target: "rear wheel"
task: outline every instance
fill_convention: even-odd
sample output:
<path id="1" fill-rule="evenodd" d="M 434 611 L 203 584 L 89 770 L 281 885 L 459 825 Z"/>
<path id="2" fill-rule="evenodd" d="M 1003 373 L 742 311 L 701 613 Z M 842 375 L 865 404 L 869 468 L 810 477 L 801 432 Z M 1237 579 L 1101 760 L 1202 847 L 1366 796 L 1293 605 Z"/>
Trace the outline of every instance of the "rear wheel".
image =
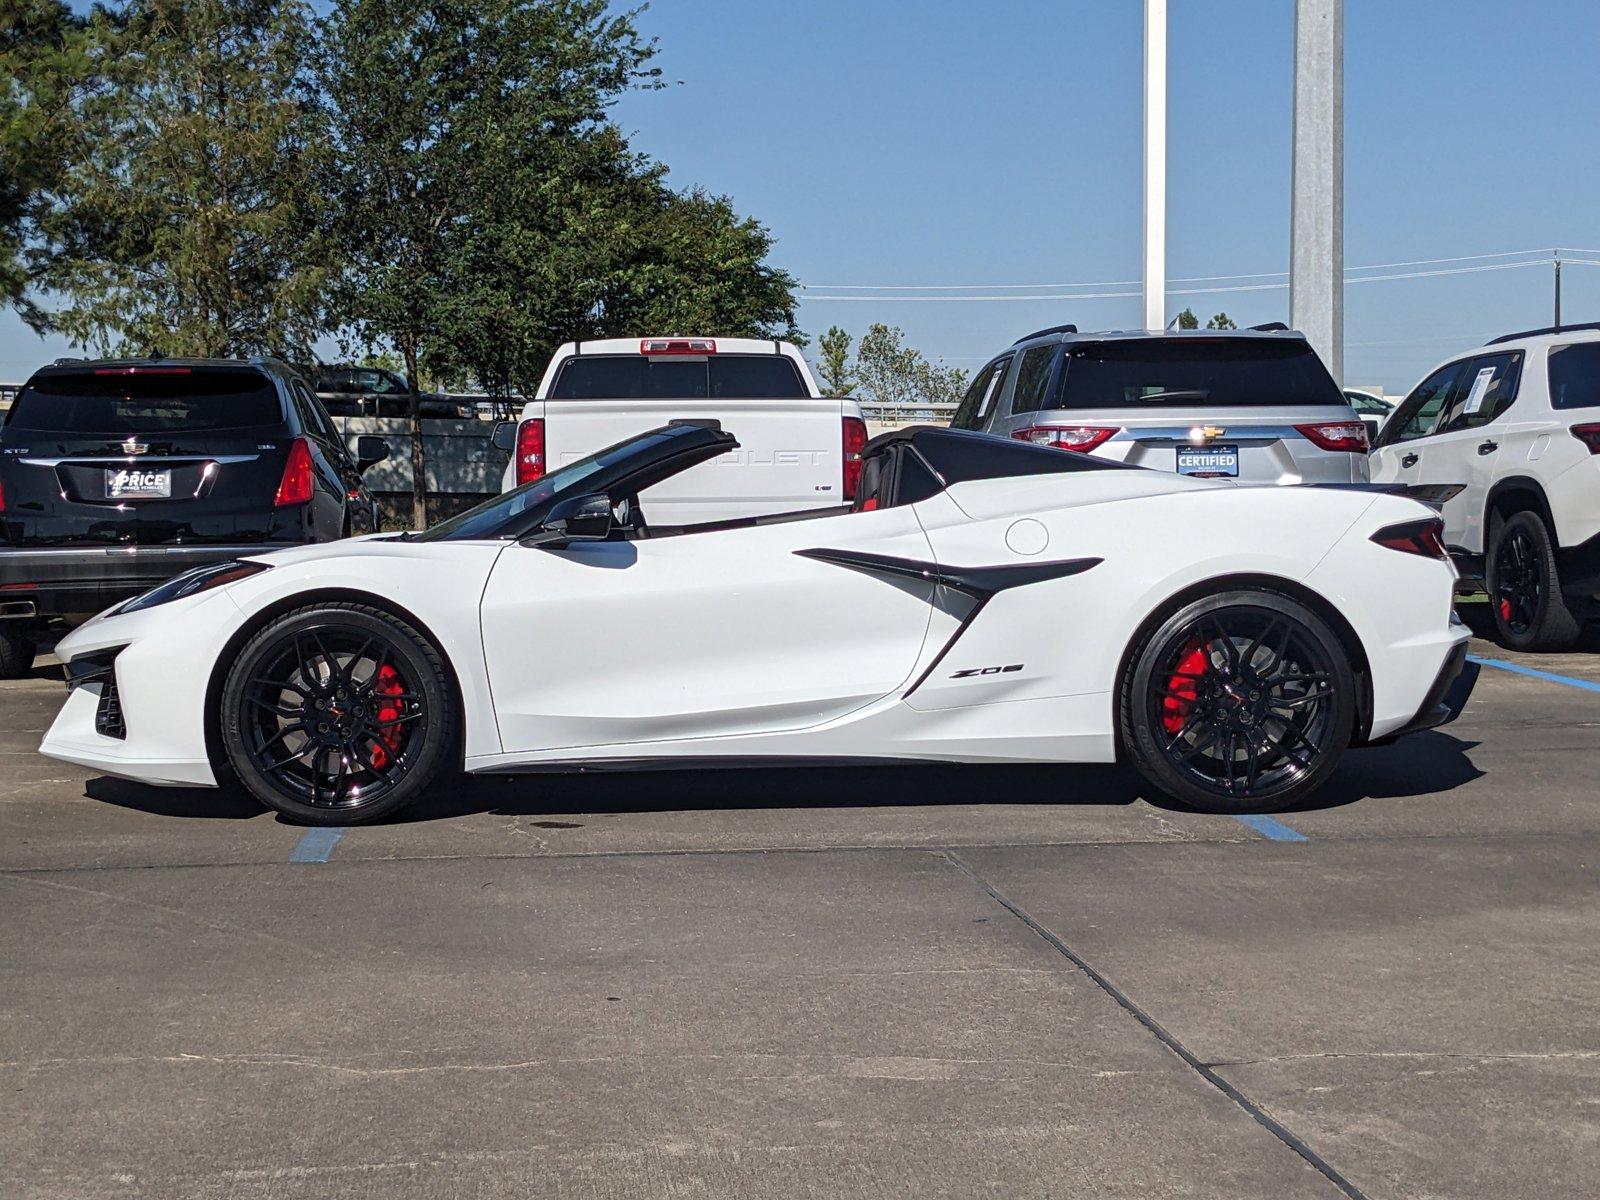
<path id="1" fill-rule="evenodd" d="M 0 622 L 0 679 L 17 679 L 25 677 L 31 670 L 37 650 L 37 644 L 24 622 L 14 620 L 9 622 Z"/>
<path id="2" fill-rule="evenodd" d="M 245 787 L 262 802 L 299 822 L 321 825 L 354 825 L 390 815 L 417 797 L 442 766 L 455 738 L 455 707 L 447 673 L 436 650 L 416 630 L 378 610 L 354 604 L 335 604 L 298 609 L 272 622 L 247 643 L 228 676 L 222 693 L 221 732 L 229 764 Z"/>
<path id="3" fill-rule="evenodd" d="M 1325 622 L 1302 604 L 1273 592 L 1241 590 L 1189 603 L 1149 633 L 1135 650 L 1121 688 L 1121 731 L 1130 759 L 1145 781 L 1170 798 L 1202 811 L 1229 813 L 1276 811 L 1303 800 L 1326 781 L 1352 738 L 1356 714 L 1355 678 L 1344 647 Z"/>
<path id="4" fill-rule="evenodd" d="M 1514 649 L 1529 651 L 1567 650 L 1577 643 L 1583 626 L 1566 604 L 1561 590 L 1553 540 L 1541 517 L 1531 510 L 1516 513 L 1495 527 L 1488 559 L 1487 584 L 1497 633 L 1501 642 Z"/>

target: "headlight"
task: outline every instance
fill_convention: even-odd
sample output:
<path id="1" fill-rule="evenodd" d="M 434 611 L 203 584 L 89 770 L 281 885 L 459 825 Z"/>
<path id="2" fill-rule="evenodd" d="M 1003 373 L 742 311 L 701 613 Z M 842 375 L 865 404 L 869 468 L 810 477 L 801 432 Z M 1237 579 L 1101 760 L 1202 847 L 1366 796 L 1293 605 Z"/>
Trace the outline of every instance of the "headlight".
<path id="1" fill-rule="evenodd" d="M 118 614 L 135 612 L 214 589 L 269 569 L 269 564 L 253 561 L 234 560 L 211 564 L 189 570 L 129 600 L 113 611 Z"/>

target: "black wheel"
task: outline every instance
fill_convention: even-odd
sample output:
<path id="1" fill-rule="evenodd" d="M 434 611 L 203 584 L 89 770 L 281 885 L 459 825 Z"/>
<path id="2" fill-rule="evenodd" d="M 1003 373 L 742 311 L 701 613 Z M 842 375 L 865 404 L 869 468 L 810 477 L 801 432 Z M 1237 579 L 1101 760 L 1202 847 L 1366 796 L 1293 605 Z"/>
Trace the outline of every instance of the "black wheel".
<path id="1" fill-rule="evenodd" d="M 18 679 L 26 677 L 31 670 L 37 650 L 37 644 L 25 622 L 13 621 L 7 622 L 0 621 L 0 679 Z"/>
<path id="2" fill-rule="evenodd" d="M 1325 782 L 1352 738 L 1356 713 L 1355 678 L 1340 640 L 1320 617 L 1296 601 L 1272 592 L 1240 591 L 1191 602 L 1151 631 L 1135 650 L 1121 688 L 1121 734 L 1132 763 L 1146 781 L 1168 797 L 1199 810 L 1222 813 L 1274 811 L 1294 805 Z"/>
<path id="3" fill-rule="evenodd" d="M 1583 626 L 1567 606 L 1562 596 L 1553 540 L 1539 514 L 1526 510 L 1513 515 L 1494 527 L 1488 561 L 1487 582 L 1498 640 L 1511 648 L 1529 651 L 1568 650 L 1578 642 Z"/>
<path id="4" fill-rule="evenodd" d="M 247 643 L 228 675 L 222 693 L 221 730 L 229 765 L 253 796 L 287 816 L 308 824 L 345 825 L 372 821 L 402 808 L 428 785 L 453 745 L 456 719 L 449 678 L 437 651 L 416 631 L 379 610 L 352 604 L 332 604 L 294 610 L 266 626 Z"/>

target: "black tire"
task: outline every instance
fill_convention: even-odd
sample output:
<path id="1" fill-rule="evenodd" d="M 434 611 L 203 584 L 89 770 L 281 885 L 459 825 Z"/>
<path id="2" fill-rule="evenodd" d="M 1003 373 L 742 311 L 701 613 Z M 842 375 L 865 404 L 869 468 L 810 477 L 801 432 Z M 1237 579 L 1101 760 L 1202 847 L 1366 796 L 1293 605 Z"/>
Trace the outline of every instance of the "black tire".
<path id="1" fill-rule="evenodd" d="M 1304 605 L 1277 592 L 1243 589 L 1191 601 L 1149 630 L 1131 653 L 1119 692 L 1119 732 L 1128 758 L 1145 782 L 1165 796 L 1195 810 L 1224 814 L 1279 811 L 1297 805 L 1327 781 L 1352 738 L 1357 714 L 1356 681 L 1344 645 L 1324 620 Z"/>
<path id="2" fill-rule="evenodd" d="M 1510 648 L 1531 652 L 1568 650 L 1576 645 L 1582 633 L 1582 622 L 1573 614 L 1562 595 L 1554 542 L 1542 518 L 1534 511 L 1521 511 L 1493 526 L 1487 565 L 1487 584 L 1498 641 Z"/>
<path id="3" fill-rule="evenodd" d="M 455 747 L 457 716 L 449 675 L 437 650 L 416 629 L 378 609 L 351 603 L 329 603 L 293 610 L 258 631 L 239 653 L 222 689 L 220 727 L 227 763 L 244 787 L 263 803 L 297 822 L 315 825 L 355 825 L 379 820 L 405 807 L 427 787 Z"/>
<path id="4" fill-rule="evenodd" d="M 31 671 L 38 645 L 23 621 L 0 622 L 0 679 L 14 680 L 26 677 Z"/>

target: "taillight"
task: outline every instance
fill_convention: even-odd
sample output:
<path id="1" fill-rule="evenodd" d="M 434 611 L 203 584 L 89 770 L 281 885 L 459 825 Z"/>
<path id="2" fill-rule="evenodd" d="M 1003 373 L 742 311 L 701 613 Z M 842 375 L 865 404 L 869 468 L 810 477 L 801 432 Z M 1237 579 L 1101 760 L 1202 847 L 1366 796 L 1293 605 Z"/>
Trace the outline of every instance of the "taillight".
<path id="1" fill-rule="evenodd" d="M 712 354 L 716 352 L 716 343 L 714 339 L 702 338 L 661 338 L 641 340 L 640 353 L 646 355 L 697 355 Z"/>
<path id="2" fill-rule="evenodd" d="M 864 419 L 846 416 L 842 418 L 843 484 L 843 498 L 848 501 L 854 501 L 864 469 L 862 455 L 868 440 L 868 432 Z"/>
<path id="3" fill-rule="evenodd" d="M 1376 544 L 1398 551 L 1448 561 L 1449 556 L 1443 541 L 1444 524 L 1441 518 L 1426 518 L 1385 527 L 1373 534 L 1371 540 Z"/>
<path id="4" fill-rule="evenodd" d="M 1293 427 L 1308 440 L 1321 449 L 1338 452 L 1367 453 L 1369 449 L 1368 435 L 1366 425 L 1359 421 L 1297 425 Z"/>
<path id="5" fill-rule="evenodd" d="M 1119 432 L 1119 427 L 1035 425 L 1014 430 L 1011 435 L 1014 439 L 1065 450 L 1087 453 L 1095 449 Z"/>
<path id="6" fill-rule="evenodd" d="M 313 465 L 309 442 L 304 438 L 296 438 L 291 442 L 289 453 L 274 501 L 274 508 L 295 506 L 309 503 L 313 494 Z"/>
<path id="7" fill-rule="evenodd" d="M 1588 423 L 1572 426 L 1570 430 L 1574 437 L 1581 441 L 1592 455 L 1600 454 L 1600 423 Z"/>
<path id="8" fill-rule="evenodd" d="M 545 454 L 544 420 L 540 418 L 528 418 L 518 425 L 515 455 L 515 479 L 518 486 L 534 481 L 546 473 Z"/>

